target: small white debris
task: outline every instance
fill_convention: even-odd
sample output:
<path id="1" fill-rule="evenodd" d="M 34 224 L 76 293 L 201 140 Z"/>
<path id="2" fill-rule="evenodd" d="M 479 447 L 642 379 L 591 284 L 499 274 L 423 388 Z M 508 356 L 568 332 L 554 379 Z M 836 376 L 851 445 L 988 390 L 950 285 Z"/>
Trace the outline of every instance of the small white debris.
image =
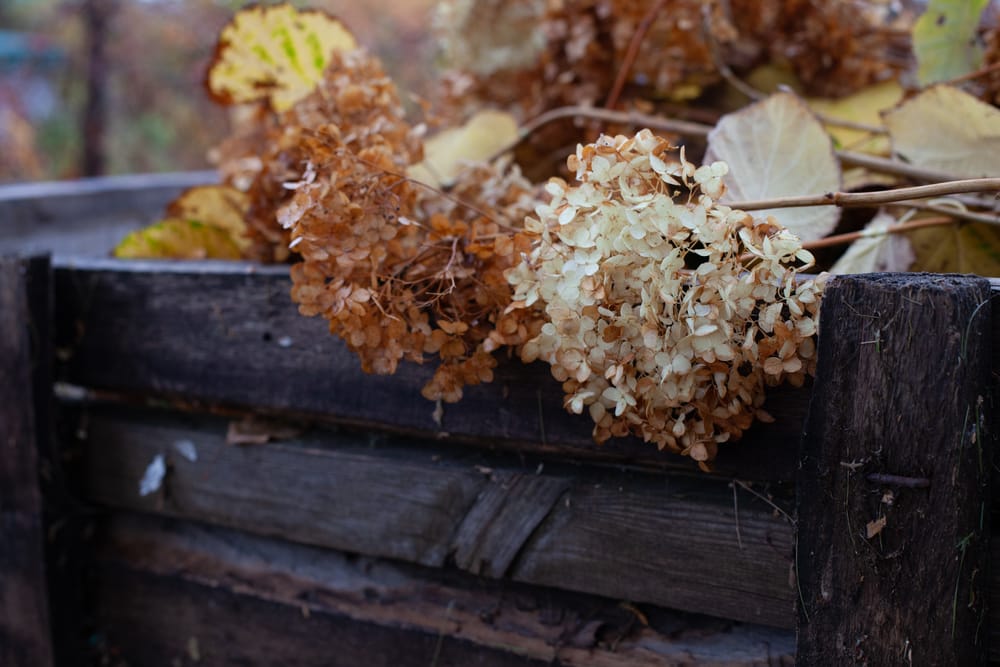
<path id="1" fill-rule="evenodd" d="M 277 343 L 280 347 L 284 348 L 288 348 L 292 346 L 293 342 L 292 338 L 288 336 L 282 336 L 277 339 Z"/>
<path id="2" fill-rule="evenodd" d="M 443 423 L 444 410 L 442 400 L 438 399 L 436 402 L 435 408 L 431 415 L 433 420 L 438 427 L 442 427 Z"/>
<path id="3" fill-rule="evenodd" d="M 180 455 L 191 462 L 196 462 L 198 458 L 197 450 L 194 442 L 188 439 L 183 439 L 174 442 L 173 445 Z"/>
<path id="4" fill-rule="evenodd" d="M 158 453 L 147 467 L 139 484 L 139 492 L 141 496 L 147 496 L 159 490 L 166 474 L 166 466 L 164 456 Z"/>

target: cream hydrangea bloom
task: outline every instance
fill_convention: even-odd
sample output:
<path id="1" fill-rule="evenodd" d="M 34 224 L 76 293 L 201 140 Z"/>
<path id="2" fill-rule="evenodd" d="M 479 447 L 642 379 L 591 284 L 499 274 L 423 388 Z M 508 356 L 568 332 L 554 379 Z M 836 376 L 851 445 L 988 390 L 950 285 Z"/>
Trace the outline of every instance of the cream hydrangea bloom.
<path id="1" fill-rule="evenodd" d="M 588 412 L 594 421 L 597 441 L 630 433 L 696 460 L 705 468 L 722 442 L 739 437 L 761 411 L 765 386 L 787 381 L 799 385 L 815 367 L 815 337 L 823 278 L 803 281 L 796 275 L 814 262 L 799 240 L 772 217 L 762 218 L 718 204 L 728 166 L 720 161 L 697 169 L 663 139 L 644 129 L 633 137 L 604 135 L 593 144 L 578 147 L 567 163 L 579 183 L 574 186 L 553 178 L 546 187 L 552 201 L 540 206 L 524 226 L 539 236 L 535 246 L 506 276 L 516 292 L 510 308 L 543 308 L 547 319 L 540 334 L 522 346 L 523 361 L 544 359 L 566 391 L 566 408 L 575 413 Z"/>

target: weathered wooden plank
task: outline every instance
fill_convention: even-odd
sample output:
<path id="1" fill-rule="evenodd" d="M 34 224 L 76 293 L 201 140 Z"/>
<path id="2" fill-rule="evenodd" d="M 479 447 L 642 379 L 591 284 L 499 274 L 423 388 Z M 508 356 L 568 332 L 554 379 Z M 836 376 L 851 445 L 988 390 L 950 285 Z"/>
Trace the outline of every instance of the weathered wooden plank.
<path id="1" fill-rule="evenodd" d="M 586 417 L 568 414 L 562 407 L 562 390 L 544 365 L 502 361 L 492 384 L 467 389 L 463 402 L 445 407 L 442 424 L 433 421 L 434 405 L 420 397 L 420 389 L 434 369 L 405 363 L 391 378 L 363 374 L 356 358 L 328 332 L 324 320 L 301 317 L 290 300 L 287 268 L 232 263 L 120 262 L 106 260 L 63 265 L 57 272 L 57 306 L 61 352 L 68 360 L 62 376 L 71 383 L 141 395 L 157 395 L 254 409 L 308 413 L 367 427 L 416 433 L 491 446 L 520 446 L 534 451 L 693 470 L 690 461 L 628 439 L 596 446 L 590 436 L 592 425 Z M 795 458 L 809 391 L 787 388 L 774 390 L 766 407 L 777 417 L 776 423 L 754 425 L 743 441 L 722 447 L 717 467 L 720 476 L 738 476 L 743 479 L 790 480 L 794 476 Z"/>
<path id="2" fill-rule="evenodd" d="M 799 613 L 798 660 L 808 665 L 969 665 L 985 663 L 989 633 L 986 613 L 989 557 L 989 481 L 992 458 L 992 411 L 989 407 L 991 328 L 989 281 L 972 277 L 897 274 L 843 277 L 829 284 L 824 298 L 816 385 L 802 449 L 801 472 L 798 479 L 798 533 L 797 560 L 802 599 Z"/>
<path id="3" fill-rule="evenodd" d="M 218 181 L 217 173 L 211 171 L 118 176 L 68 181 L 20 184 L 0 186 L 0 252 L 36 253 L 47 252 L 62 256 L 107 256 L 120 239 L 129 231 L 160 218 L 166 204 L 188 187 Z"/>
<path id="4" fill-rule="evenodd" d="M 393 667 L 411 665 L 506 667 L 544 667 L 547 663 L 504 651 L 492 650 L 442 634 L 436 635 L 406 628 L 389 628 L 320 612 L 304 613 L 305 605 L 283 605 L 213 587 L 119 569 L 102 570 L 98 594 L 96 648 L 97 658 L 112 664 L 133 664 L 148 667 L 187 665 L 210 667 L 231 665 L 309 667 Z"/>
<path id="5" fill-rule="evenodd" d="M 99 535 L 99 558 L 107 571 L 127 570 L 210 586 L 241 595 L 306 609 L 309 614 L 335 614 L 360 622 L 401 629 L 400 638 L 417 631 L 433 636 L 441 635 L 501 653 L 512 652 L 527 660 L 592 667 L 657 666 L 684 664 L 771 665 L 790 664 L 794 639 L 789 631 L 731 623 L 644 606 L 641 610 L 647 624 L 619 601 L 483 579 L 455 573 L 329 551 L 197 524 L 128 515 L 113 515 Z M 242 623 L 241 617 L 222 620 L 226 626 Z"/>
<path id="6" fill-rule="evenodd" d="M 112 506 L 200 520 L 335 549 L 442 567 L 452 559 L 460 566 L 521 581 L 782 627 L 792 625 L 794 591 L 790 585 L 791 527 L 743 492 L 736 518 L 732 491 L 724 483 L 546 462 L 539 472 L 537 459 L 520 461 L 460 448 L 421 446 L 395 440 L 374 441 L 349 434 L 313 433 L 293 442 L 246 447 L 224 445 L 225 422 L 207 418 L 182 420 L 143 413 L 131 417 L 97 412 L 89 415 L 86 448 L 86 485 L 90 498 Z M 518 525 L 516 511 L 524 506 L 496 486 L 538 472 L 530 487 L 546 509 L 543 520 L 533 509 Z M 141 498 L 137 487 L 145 469 L 157 454 L 164 454 L 170 468 L 161 493 Z M 178 454 L 177 442 L 193 443 L 199 455 L 195 462 Z"/>
<path id="7" fill-rule="evenodd" d="M 40 489 L 37 449 L 38 432 L 35 399 L 35 365 L 47 362 L 47 347 L 37 334 L 47 330 L 47 325 L 37 320 L 38 310 L 29 300 L 29 293 L 50 286 L 50 266 L 47 258 L 25 259 L 0 256 L 0 366 L 4 375 L 0 385 L 0 665 L 53 665 L 53 657 L 45 573 L 43 509 Z"/>

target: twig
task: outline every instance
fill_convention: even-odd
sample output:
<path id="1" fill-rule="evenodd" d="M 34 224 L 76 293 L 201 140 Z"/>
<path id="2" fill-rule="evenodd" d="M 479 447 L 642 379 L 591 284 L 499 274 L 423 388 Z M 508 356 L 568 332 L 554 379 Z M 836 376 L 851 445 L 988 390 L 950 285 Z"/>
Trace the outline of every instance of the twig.
<path id="1" fill-rule="evenodd" d="M 902 233 L 925 227 L 941 226 L 955 224 L 957 222 L 952 218 L 939 217 L 935 218 L 928 218 L 907 223 L 894 225 L 878 231 L 860 231 L 830 236 L 812 241 L 803 242 L 802 247 L 808 250 L 813 250 L 851 243 L 862 238 Z"/>
<path id="2" fill-rule="evenodd" d="M 713 126 L 702 123 L 631 111 L 627 112 L 580 106 L 564 106 L 549 110 L 535 117 L 523 125 L 518 138 L 497 150 L 486 161 L 491 162 L 503 155 L 514 150 L 530 136 L 549 123 L 568 118 L 589 119 L 618 124 L 637 126 L 692 137 L 707 137 Z M 930 182 L 946 182 L 956 180 L 955 175 L 939 171 L 921 168 L 899 161 L 856 152 L 839 150 L 834 153 L 844 164 L 866 168 L 877 172 Z M 834 119 L 827 118 L 824 123 L 846 125 Z"/>
<path id="3" fill-rule="evenodd" d="M 794 518 L 769 498 L 755 490 L 747 483 L 734 478 L 733 483 L 739 486 L 767 504 L 780 514 L 783 515 L 790 525 L 795 526 L 796 522 Z"/>
<path id="4" fill-rule="evenodd" d="M 609 109 L 613 109 L 618 102 L 621 94 L 642 42 L 657 16 L 667 4 L 667 0 L 658 0 L 640 21 L 630 41 L 621 65 L 618 70 L 612 89 L 607 98 L 604 106 Z"/>
<path id="5" fill-rule="evenodd" d="M 744 202 L 725 202 L 727 206 L 747 211 L 780 208 L 832 205 L 841 207 L 868 206 L 895 203 L 916 198 L 927 198 L 962 193 L 992 191 L 1000 191 L 1000 178 L 979 178 L 958 180 L 913 187 L 899 188 L 885 191 L 858 193 L 830 192 L 819 195 L 796 196 Z"/>
<path id="6" fill-rule="evenodd" d="M 915 180 L 929 182 L 944 182 L 956 180 L 954 175 L 939 171 L 922 168 L 900 161 L 857 152 L 840 150 L 835 152 L 836 156 L 845 164 L 858 167 L 863 167 L 873 171 L 910 178 Z"/>
<path id="7" fill-rule="evenodd" d="M 1000 62 L 996 62 L 969 73 L 958 76 L 946 81 L 940 83 L 940 85 L 953 85 L 974 79 L 987 74 L 1000 70 Z"/>
<path id="8" fill-rule="evenodd" d="M 906 201 L 897 202 L 889 205 L 902 207 L 935 213 L 973 222 L 978 222 L 996 225 L 1000 225 L 1000 216 L 970 211 L 963 208 L 951 207 L 947 205 L 948 199 L 943 199 L 945 205 L 941 205 L 930 202 Z"/>

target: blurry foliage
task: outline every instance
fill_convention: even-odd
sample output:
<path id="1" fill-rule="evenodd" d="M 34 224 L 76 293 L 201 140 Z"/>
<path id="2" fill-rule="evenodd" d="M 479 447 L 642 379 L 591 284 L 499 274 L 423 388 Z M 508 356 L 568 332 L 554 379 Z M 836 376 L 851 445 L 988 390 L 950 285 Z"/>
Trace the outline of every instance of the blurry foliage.
<path id="1" fill-rule="evenodd" d="M 105 141 L 108 174 L 210 168 L 205 150 L 228 134 L 227 113 L 202 94 L 202 83 L 217 35 L 236 10 L 251 3 L 246 0 L 118 0 L 107 46 L 110 64 L 107 82 L 108 114 Z M 84 0 L 0 0 L 0 30 L 30 33 L 61 49 L 66 61 L 57 67 L 0 67 L 0 143 L 4 148 L 0 163 L 0 182 L 78 177 L 81 149 L 80 118 L 85 101 L 85 38 L 81 16 Z M 383 55 L 388 72 L 408 90 L 425 87 L 430 57 L 425 20 L 432 0 L 346 2 L 331 0 L 292 3 L 326 10 L 343 19 L 362 44 Z M 25 111 L 24 76 L 31 76 L 57 101 L 49 112 L 33 116 Z M 32 135 L 16 129 L 19 160 L 12 157 L 6 137 L 10 123 L 5 120 L 6 113 L 28 121 Z"/>

